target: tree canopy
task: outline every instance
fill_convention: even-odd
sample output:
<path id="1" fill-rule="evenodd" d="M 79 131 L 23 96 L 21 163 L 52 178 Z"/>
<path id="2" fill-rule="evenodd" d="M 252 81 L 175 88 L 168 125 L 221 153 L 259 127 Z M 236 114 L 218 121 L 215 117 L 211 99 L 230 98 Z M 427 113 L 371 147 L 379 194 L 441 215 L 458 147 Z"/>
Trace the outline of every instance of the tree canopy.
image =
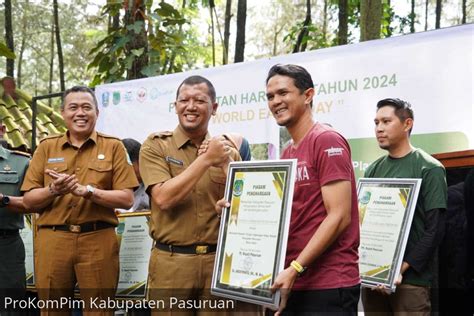
<path id="1" fill-rule="evenodd" d="M 55 11 L 49 0 L 25 0 L 21 1 L 5 1 L 1 8 L 0 23 L 5 38 L 0 41 L 0 68 L 5 75 L 12 71 L 19 87 L 36 95 L 60 91 L 62 70 L 66 87 L 75 84 L 97 85 L 103 83 L 154 76 L 223 64 L 232 61 L 236 62 L 357 42 L 473 22 L 474 2 L 464 0 L 447 1 L 435 0 L 387 1 L 349 0 L 273 0 L 263 1 L 225 0 L 185 0 L 163 1 L 143 0 L 127 1 L 123 0 L 107 1 L 98 6 L 95 1 L 79 0 L 59 0 Z"/>

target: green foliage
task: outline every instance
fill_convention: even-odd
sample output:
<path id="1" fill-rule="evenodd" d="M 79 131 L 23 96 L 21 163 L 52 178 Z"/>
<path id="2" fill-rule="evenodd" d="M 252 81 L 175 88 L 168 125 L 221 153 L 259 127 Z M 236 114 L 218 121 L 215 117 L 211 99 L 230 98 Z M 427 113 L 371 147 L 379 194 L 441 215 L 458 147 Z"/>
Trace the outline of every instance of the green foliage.
<path id="1" fill-rule="evenodd" d="M 14 53 L 10 50 L 4 42 L 0 41 L 0 56 L 2 56 L 6 57 L 10 59 L 15 59 L 16 57 Z"/>
<path id="2" fill-rule="evenodd" d="M 308 33 L 303 38 L 301 43 L 302 47 L 306 45 L 309 50 L 311 50 L 319 48 L 323 48 L 331 46 L 331 43 L 328 41 L 326 36 L 322 33 L 322 29 L 314 24 L 311 24 L 307 26 L 303 26 L 303 22 L 300 22 L 290 28 L 289 33 L 282 40 L 294 46 L 297 40 L 298 35 L 302 29 L 306 29 Z"/>
<path id="3" fill-rule="evenodd" d="M 393 19 L 395 14 L 393 8 L 387 3 L 383 2 L 382 4 L 383 8 L 382 23 L 381 31 L 382 33 L 382 37 L 391 37 L 394 31 L 394 29 L 391 25 Z"/>
<path id="4" fill-rule="evenodd" d="M 51 54 L 52 6 L 50 0 L 31 0 L 29 1 L 12 1 L 12 9 L 15 51 L 15 77 L 18 85 L 21 81 L 21 89 L 35 95 L 43 95 L 49 93 L 49 74 Z M 59 20 L 65 69 L 65 77 L 67 85 L 83 84 L 87 85 L 93 74 L 84 67 L 89 61 L 88 53 L 97 37 L 102 36 L 101 23 L 93 12 L 97 12 L 94 5 L 89 5 L 88 0 L 77 0 L 73 1 L 59 1 Z M 56 46 L 54 52 L 52 86 L 52 92 L 60 92 Z M 4 19 L 3 12 L 0 12 L 0 32 L 4 33 Z M 0 73 L 5 71 L 5 58 L 0 58 Z M 17 74 L 21 62 L 21 79 Z"/>
<path id="5" fill-rule="evenodd" d="M 178 10 L 168 3 L 160 2 L 157 8 L 145 17 L 145 21 L 137 21 L 128 25 L 120 25 L 118 29 L 109 31 L 97 44 L 89 53 L 95 58 L 88 65 L 88 69 L 96 69 L 96 74 L 91 84 L 93 86 L 102 83 L 106 83 L 120 81 L 125 79 L 126 72 L 130 70 L 136 60 L 148 52 L 149 60 L 148 64 L 141 70 L 141 74 L 145 76 L 153 76 L 174 71 L 180 67 L 175 64 L 171 67 L 165 68 L 170 62 L 170 59 L 173 53 L 179 53 L 184 51 L 183 42 L 183 38 L 178 31 L 180 26 L 184 25 L 187 21 Z M 140 35 L 145 29 L 147 33 L 147 43 L 143 47 L 132 49 L 128 51 L 127 47 L 134 39 L 134 35 Z M 117 2 L 111 2 L 104 5 L 102 16 L 105 17 L 109 14 L 117 14 Z M 145 7 L 152 9 L 152 1 L 148 0 Z"/>
<path id="6" fill-rule="evenodd" d="M 312 22 L 314 23 L 306 27 L 308 31 L 308 35 L 304 36 L 302 41 L 302 45 L 306 45 L 308 50 L 312 50 L 320 48 L 324 48 L 332 46 L 337 46 L 338 42 L 336 34 L 337 30 L 336 28 L 333 32 L 327 31 L 327 34 L 323 34 L 323 27 L 321 21 Z M 357 29 L 359 26 L 360 8 L 360 0 L 349 0 L 348 3 L 347 13 L 348 17 L 348 43 L 355 41 L 354 35 L 351 30 Z M 283 41 L 288 44 L 289 47 L 293 47 L 297 40 L 298 35 L 305 26 L 303 24 L 303 20 L 293 25 L 288 29 L 288 33 L 284 36 Z M 327 24 L 329 24 L 338 22 L 339 4 L 339 0 L 328 0 L 328 9 Z"/>

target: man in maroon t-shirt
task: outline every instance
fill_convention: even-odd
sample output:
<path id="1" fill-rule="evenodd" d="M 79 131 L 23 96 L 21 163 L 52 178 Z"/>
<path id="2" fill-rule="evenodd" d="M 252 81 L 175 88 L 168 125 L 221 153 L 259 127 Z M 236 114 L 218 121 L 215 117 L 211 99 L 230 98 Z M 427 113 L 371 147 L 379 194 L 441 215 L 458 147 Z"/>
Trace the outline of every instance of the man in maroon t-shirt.
<path id="1" fill-rule="evenodd" d="M 266 91 L 269 109 L 280 126 L 285 126 L 293 139 L 284 151 L 281 158 L 296 158 L 298 162 L 286 258 L 286 269 L 278 275 L 272 288 L 273 292 L 281 288 L 282 298 L 277 314 L 287 314 L 333 312 L 344 314 L 356 314 L 360 291 L 360 283 L 358 266 L 359 226 L 356 187 L 349 146 L 345 138 L 327 125 L 314 122 L 312 116 L 312 101 L 315 91 L 311 76 L 304 68 L 296 65 L 277 65 L 272 67 L 268 73 Z"/>

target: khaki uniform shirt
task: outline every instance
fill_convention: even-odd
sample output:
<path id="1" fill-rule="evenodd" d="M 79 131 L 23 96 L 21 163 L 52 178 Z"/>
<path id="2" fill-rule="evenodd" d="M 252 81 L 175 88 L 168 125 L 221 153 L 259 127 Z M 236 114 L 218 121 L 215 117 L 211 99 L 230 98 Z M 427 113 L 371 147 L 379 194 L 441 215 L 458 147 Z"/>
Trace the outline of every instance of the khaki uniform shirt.
<path id="1" fill-rule="evenodd" d="M 204 174 L 187 197 L 172 209 L 162 212 L 151 198 L 150 198 L 152 219 L 150 234 L 155 241 L 178 246 L 186 246 L 196 244 L 217 244 L 219 221 L 215 209 L 216 202 L 224 196 L 226 177 L 221 168 L 210 167 Z M 166 181 L 181 174 L 197 157 L 197 148 L 179 126 L 172 132 L 164 132 L 151 134 L 141 147 L 140 156 L 140 172 L 146 189 L 149 193 L 152 186 Z M 240 160 L 239 152 L 232 150 L 233 160 Z M 209 139 L 211 135 L 207 134 L 205 139 Z"/>
<path id="2" fill-rule="evenodd" d="M 119 139 L 99 133 L 94 131 L 86 142 L 79 148 L 75 147 L 69 142 L 67 134 L 50 137 L 41 142 L 34 154 L 21 189 L 23 191 L 46 187 L 54 180 L 45 173 L 45 169 L 50 169 L 59 173 L 76 174 L 80 184 L 85 185 L 89 184 L 99 189 L 108 190 L 132 189 L 139 186 L 130 160 L 122 143 Z M 96 221 L 102 221 L 117 225 L 118 221 L 113 208 L 110 208 L 96 204 L 90 200 L 70 194 L 59 196 L 49 205 L 43 211 L 40 215 L 37 222 L 38 226 L 74 224 L 79 224 Z"/>
<path id="3" fill-rule="evenodd" d="M 0 146 L 0 192 L 5 195 L 10 196 L 21 196 L 20 188 L 29 162 L 29 155 L 27 154 L 8 150 Z M 24 226 L 23 214 L 16 213 L 5 208 L 0 208 L 0 229 L 22 229 Z"/>

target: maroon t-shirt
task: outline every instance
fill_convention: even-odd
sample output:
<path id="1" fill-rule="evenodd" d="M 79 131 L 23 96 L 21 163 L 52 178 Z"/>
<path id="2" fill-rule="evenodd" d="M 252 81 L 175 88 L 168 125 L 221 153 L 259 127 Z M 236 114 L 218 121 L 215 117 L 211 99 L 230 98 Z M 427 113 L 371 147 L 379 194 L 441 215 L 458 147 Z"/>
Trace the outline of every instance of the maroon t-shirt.
<path id="1" fill-rule="evenodd" d="M 322 124 L 316 123 L 296 148 L 291 143 L 284 151 L 281 158 L 286 159 L 296 158 L 298 162 L 289 234 L 286 258 L 286 268 L 300 254 L 327 215 L 322 196 L 321 187 L 333 181 L 340 180 L 347 180 L 351 182 L 352 197 L 351 223 L 324 253 L 319 256 L 308 268 L 306 272 L 295 281 L 293 289 L 300 290 L 340 288 L 353 286 L 360 283 L 358 265 L 359 225 L 356 187 L 349 146 L 346 140 L 330 127 Z"/>

